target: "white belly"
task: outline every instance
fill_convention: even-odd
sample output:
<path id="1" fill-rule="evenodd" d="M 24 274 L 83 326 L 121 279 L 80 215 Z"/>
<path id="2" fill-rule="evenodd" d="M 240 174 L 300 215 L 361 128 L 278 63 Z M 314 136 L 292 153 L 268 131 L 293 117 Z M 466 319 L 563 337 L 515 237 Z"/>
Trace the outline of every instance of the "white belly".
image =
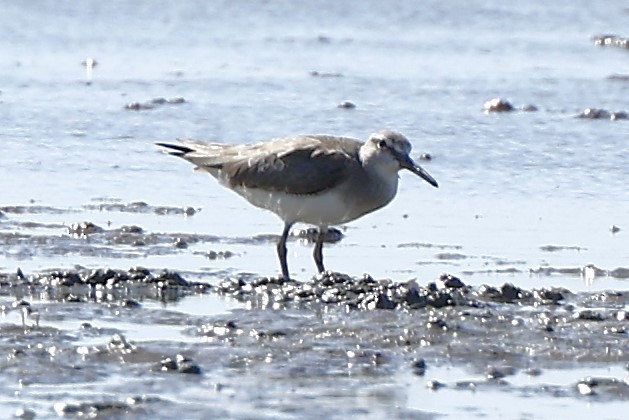
<path id="1" fill-rule="evenodd" d="M 307 195 L 295 195 L 277 191 L 268 191 L 260 189 L 229 185 L 229 180 L 224 178 L 220 170 L 208 170 L 221 184 L 242 196 L 255 206 L 271 211 L 276 214 L 284 221 L 290 223 L 300 222 L 320 226 L 326 226 L 342 224 L 356 219 L 389 203 L 395 196 L 397 189 L 397 175 L 371 185 L 369 191 L 363 191 L 357 194 L 356 188 L 350 188 L 340 185 L 332 189 L 317 194 Z"/>
<path id="2" fill-rule="evenodd" d="M 320 226 L 326 226 L 345 223 L 360 217 L 364 213 L 357 210 L 349 199 L 340 195 L 338 190 L 327 191 L 323 193 L 314 195 L 293 195 L 282 192 L 270 192 L 258 189 L 252 189 L 237 187 L 233 190 L 241 195 L 254 205 L 271 211 L 278 215 L 281 219 L 287 222 L 300 222 Z"/>

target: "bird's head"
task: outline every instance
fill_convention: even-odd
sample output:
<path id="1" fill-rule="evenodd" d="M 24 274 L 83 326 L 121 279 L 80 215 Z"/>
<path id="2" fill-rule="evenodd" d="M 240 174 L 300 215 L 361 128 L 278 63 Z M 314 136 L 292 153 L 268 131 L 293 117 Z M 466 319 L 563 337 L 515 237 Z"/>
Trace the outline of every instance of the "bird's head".
<path id="1" fill-rule="evenodd" d="M 363 147 L 365 148 L 361 153 L 363 159 L 372 162 L 377 162 L 377 166 L 389 168 L 393 171 L 396 172 L 402 169 L 406 169 L 419 176 L 433 186 L 438 187 L 437 181 L 420 166 L 413 161 L 409 154 L 412 148 L 411 144 L 407 138 L 401 134 L 397 132 L 389 130 L 382 130 L 372 134 Z"/>

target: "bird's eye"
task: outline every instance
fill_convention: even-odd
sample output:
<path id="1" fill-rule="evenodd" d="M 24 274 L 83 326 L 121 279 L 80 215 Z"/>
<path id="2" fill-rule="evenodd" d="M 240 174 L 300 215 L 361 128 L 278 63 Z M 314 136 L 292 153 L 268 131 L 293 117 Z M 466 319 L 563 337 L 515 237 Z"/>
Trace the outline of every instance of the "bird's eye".
<path id="1" fill-rule="evenodd" d="M 378 147 L 382 149 L 387 147 L 387 144 L 385 140 L 380 140 L 378 143 Z"/>

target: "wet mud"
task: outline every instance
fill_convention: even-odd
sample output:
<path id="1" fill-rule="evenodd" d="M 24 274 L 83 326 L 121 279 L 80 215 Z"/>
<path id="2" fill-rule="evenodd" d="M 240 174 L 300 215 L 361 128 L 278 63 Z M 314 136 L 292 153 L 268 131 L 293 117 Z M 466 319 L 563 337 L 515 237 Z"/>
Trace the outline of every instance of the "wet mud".
<path id="1" fill-rule="evenodd" d="M 314 408 L 307 394 L 322 394 L 330 386 L 355 392 L 388 384 L 397 375 L 409 375 L 435 393 L 443 390 L 486 392 L 497 390 L 603 401 L 629 401 L 629 386 L 624 377 L 593 376 L 577 377 L 562 386 L 544 384 L 545 370 L 565 369 L 567 373 L 576 366 L 628 366 L 629 294 L 622 292 L 574 293 L 564 288 L 521 289 L 513 285 L 471 287 L 459 278 L 447 274 L 422 286 L 415 281 L 398 283 L 388 279 L 354 278 L 344 274 L 328 272 L 304 282 L 254 276 L 188 279 L 173 271 L 154 272 L 137 267 L 126 270 L 99 269 L 0 274 L 0 308 L 5 319 L 0 325 L 0 352 L 6 355 L 0 362 L 4 374 L 3 389 L 25 396 L 19 410 L 42 415 L 82 416 L 171 415 L 184 408 L 191 414 L 242 415 L 239 404 L 260 394 L 259 384 L 251 378 L 264 377 L 273 394 L 301 388 L 298 414 Z M 217 315 L 189 314 L 175 310 L 175 304 L 193 296 L 237 300 L 244 308 Z M 140 331 L 146 326 L 175 330 L 180 339 L 156 339 L 128 331 L 131 324 Z M 449 381 L 437 378 L 444 366 L 463 367 L 477 379 Z M 343 407 L 321 407 L 323 413 L 334 417 L 359 414 L 354 404 Z M 266 408 L 275 413 L 291 409 L 291 401 L 271 397 Z M 106 389 L 107 393 L 66 394 L 76 383 Z M 430 416 L 419 411 L 403 410 L 393 413 L 395 418 Z M 510 382 L 520 375 L 538 379 L 526 388 Z M 400 389 L 383 398 L 387 404 L 400 400 Z M 369 415 L 384 414 L 377 405 L 366 408 Z M 118 398 L 103 395 L 125 395 Z"/>
<path id="2" fill-rule="evenodd" d="M 409 389 L 427 393 L 474 393 L 482 398 L 521 395 L 602 403 L 629 403 L 627 372 L 629 368 L 629 294 L 623 291 L 573 291 L 561 287 L 522 288 L 506 281 L 501 286 L 471 285 L 465 278 L 444 274 L 435 279 L 401 280 L 327 272 L 305 280 L 287 280 L 250 273 L 161 270 L 137 266 L 125 269 L 75 266 L 68 268 L 49 267 L 30 272 L 0 270 L 0 368 L 4 372 L 0 387 L 9 398 L 3 401 L 19 417 L 174 417 L 184 409 L 189 418 L 225 417 L 308 418 L 313 413 L 334 418 L 353 416 L 432 419 L 445 410 L 427 411 L 413 407 Z M 109 226 L 88 221 L 91 212 L 122 212 L 155 217 L 193 217 L 200 209 L 102 202 L 78 209 L 37 206 L 4 206 L 0 232 L 3 256 L 18 261 L 23 257 L 87 255 L 98 258 L 126 258 L 143 255 L 200 254 L 210 260 L 241 257 L 225 248 L 232 244 L 275 244 L 276 235 L 235 238 L 186 233 L 158 233 L 137 225 Z M 476 258 L 457 245 L 411 242 L 398 244 L 399 249 L 432 249 L 436 259 L 455 263 Z M 625 268 L 606 270 L 591 265 L 573 268 L 541 267 L 538 275 L 582 276 L 585 269 L 599 276 L 629 277 Z M 581 253 L 584 247 L 547 244 L 539 248 L 544 253 Z M 525 261 L 507 261 L 496 258 L 491 261 L 505 273 L 525 269 Z M 317 237 L 315 229 L 293 231 L 292 240 L 311 242 Z M 68 225 L 39 219 L 53 215 L 68 215 L 77 222 Z M 332 244 L 345 239 L 342 230 L 331 229 L 324 239 Z M 189 249 L 187 245 L 206 244 L 218 250 Z M 185 309 L 193 300 L 202 306 L 192 310 Z M 231 310 L 212 310 L 218 305 L 230 305 Z"/>

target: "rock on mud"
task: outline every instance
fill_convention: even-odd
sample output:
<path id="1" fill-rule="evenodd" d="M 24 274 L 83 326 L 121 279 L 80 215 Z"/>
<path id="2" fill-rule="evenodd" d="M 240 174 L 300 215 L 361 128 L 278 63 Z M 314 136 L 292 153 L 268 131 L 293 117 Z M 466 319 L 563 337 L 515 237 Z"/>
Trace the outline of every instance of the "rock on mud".
<path id="1" fill-rule="evenodd" d="M 500 98 L 494 98 L 489 100 L 484 103 L 484 109 L 486 113 L 501 112 L 509 112 L 515 109 L 513 106 L 508 100 Z"/>

